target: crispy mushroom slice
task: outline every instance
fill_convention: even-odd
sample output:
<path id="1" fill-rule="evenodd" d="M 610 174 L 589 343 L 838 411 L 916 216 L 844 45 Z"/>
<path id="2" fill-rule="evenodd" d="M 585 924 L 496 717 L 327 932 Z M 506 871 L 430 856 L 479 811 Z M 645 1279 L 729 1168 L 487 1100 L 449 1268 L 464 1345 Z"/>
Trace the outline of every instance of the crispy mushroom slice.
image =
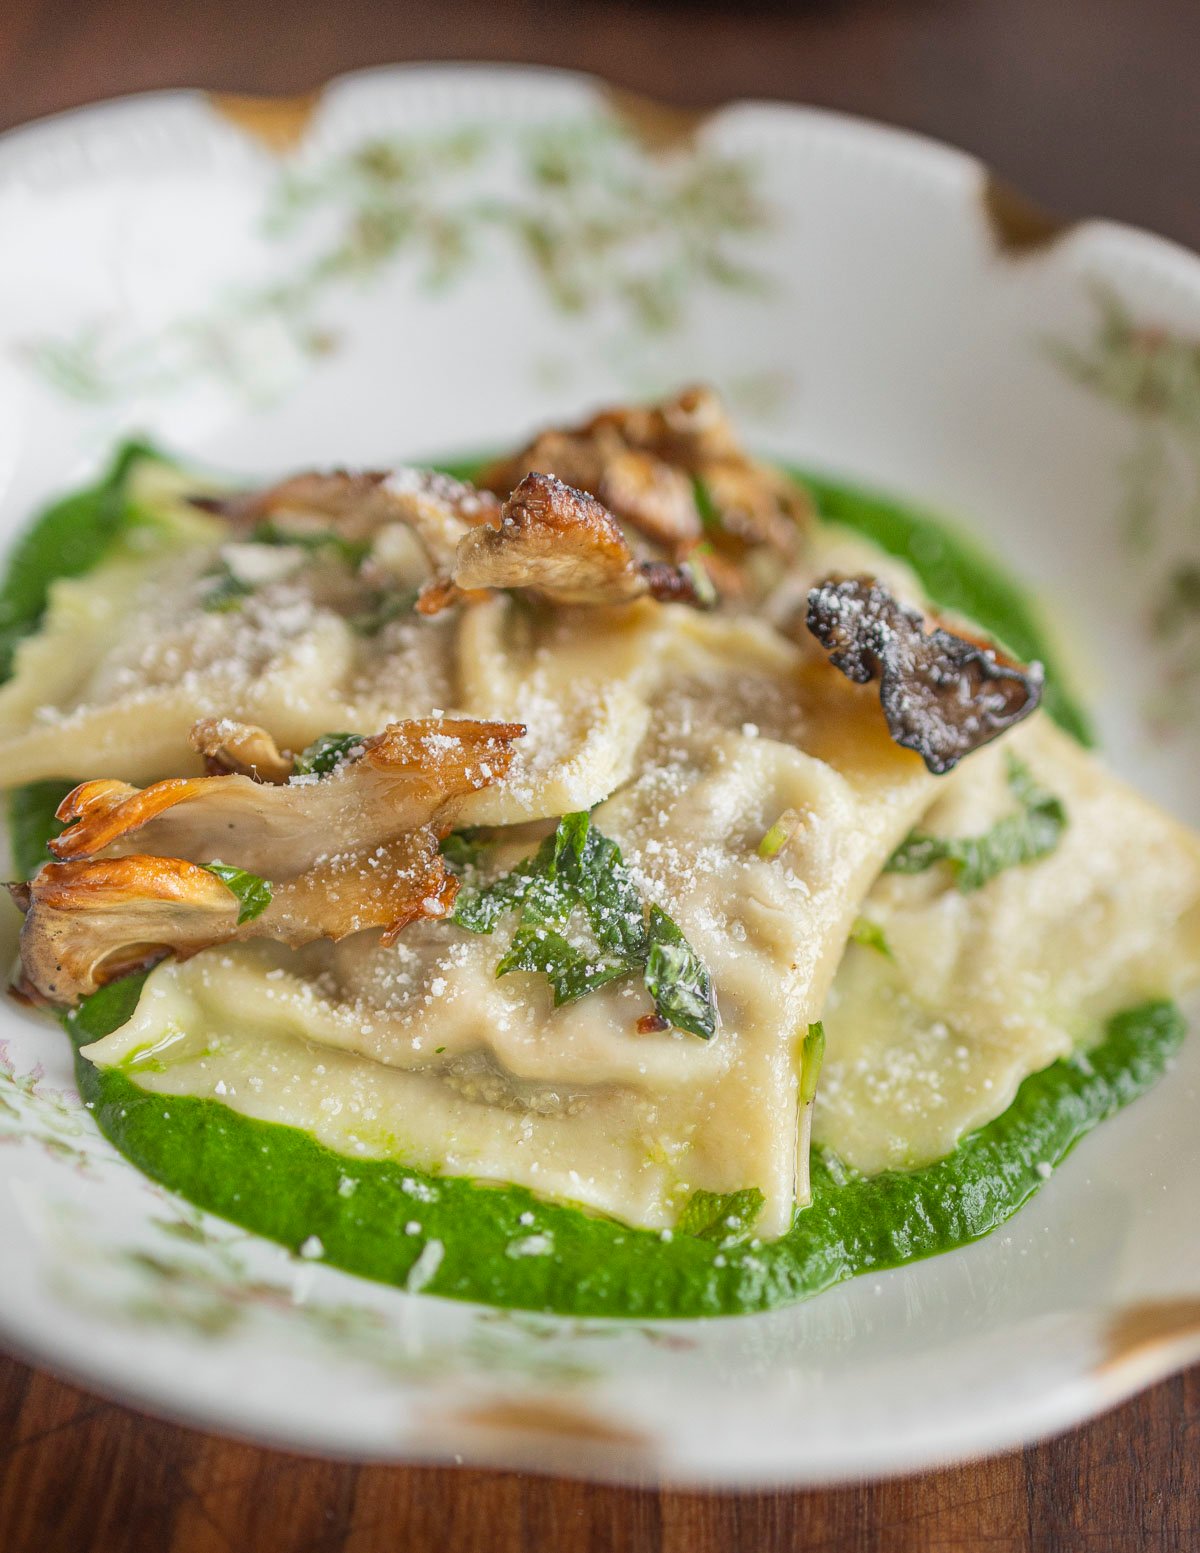
<path id="1" fill-rule="evenodd" d="M 171 954 L 186 957 L 220 943 L 266 938 L 296 947 L 320 938 L 338 939 L 368 928 L 382 928 L 387 942 L 416 917 L 444 917 L 452 906 L 458 885 L 438 853 L 436 835 L 428 828 L 380 847 L 330 859 L 298 877 L 270 886 L 271 900 L 259 915 L 240 923 L 241 901 L 223 881 L 204 867 L 180 858 L 135 855 L 46 864 L 29 884 L 14 892 L 26 911 L 20 939 L 22 971 L 19 990 L 29 997 L 59 1005 L 72 1005 L 111 980 Z"/>
<path id="2" fill-rule="evenodd" d="M 469 591 L 528 587 L 556 604 L 622 604 L 643 596 L 695 604 L 707 603 L 702 584 L 691 570 L 657 561 L 637 562 L 616 520 L 597 500 L 551 476 L 537 472 L 526 475 L 503 506 L 499 528 L 476 528 L 461 540 L 450 577 L 436 580 L 423 591 L 417 606 L 422 613 L 434 614 Z"/>
<path id="3" fill-rule="evenodd" d="M 479 484 L 497 492 L 510 489 L 530 467 L 540 452 L 575 461 L 576 472 L 596 481 L 602 473 L 605 457 L 628 447 L 652 454 L 669 464 L 690 470 L 707 461 L 742 456 L 733 428 L 717 394 L 705 385 L 689 386 L 673 397 L 652 405 L 607 407 L 576 426 L 546 430 L 516 454 L 487 466 L 479 475 Z"/>
<path id="4" fill-rule="evenodd" d="M 192 496 L 192 504 L 226 518 L 237 527 L 253 531 L 256 526 L 268 521 L 280 535 L 301 538 L 330 529 L 348 541 L 370 541 L 391 524 L 403 524 L 415 533 L 434 569 L 444 570 L 451 564 L 458 541 L 475 525 L 499 522 L 500 503 L 493 494 L 432 470 L 403 467 L 393 471 L 336 471 L 300 473 L 264 489 L 221 497 Z"/>
<path id="5" fill-rule="evenodd" d="M 49 844 L 56 858 L 74 860 L 135 850 L 204 863 L 221 859 L 275 881 L 297 876 L 334 853 L 355 853 L 426 826 L 449 825 L 457 799 L 503 779 L 513 758 L 513 742 L 524 734 L 524 725 L 464 720 L 423 719 L 393 724 L 352 749 L 330 773 L 272 786 L 238 775 L 167 779 L 142 790 L 112 779 L 83 783 L 66 797 L 57 814 L 69 827 Z"/>
<path id="6" fill-rule="evenodd" d="M 495 463 L 480 473 L 480 484 L 503 495 L 531 470 L 548 472 L 598 498 L 626 525 L 676 559 L 684 557 L 715 519 L 718 530 L 711 538 L 792 551 L 811 518 L 811 504 L 793 481 L 744 454 L 720 398 L 709 388 L 696 385 L 657 405 L 607 408 L 578 426 L 545 431 L 512 457 Z"/>
<path id="7" fill-rule="evenodd" d="M 512 476 L 508 491 L 530 472 L 549 472 L 569 485 L 593 495 L 628 526 L 653 543 L 674 554 L 685 555 L 701 537 L 702 525 L 689 475 L 649 451 L 628 446 L 614 427 L 589 425 L 574 431 L 548 431 L 539 436 L 527 449 L 483 478 L 487 483 Z"/>
<path id="8" fill-rule="evenodd" d="M 1022 665 L 999 652 L 998 648 L 953 634 L 939 626 L 927 632 L 922 614 L 899 603 L 877 579 L 862 576 L 828 578 L 808 593 L 807 628 L 830 654 L 830 662 L 856 684 L 880 680 L 880 698 L 891 737 L 898 745 L 915 750 L 935 776 L 951 771 L 961 758 L 1000 735 L 1035 710 L 1041 701 L 1043 672 L 1040 664 Z"/>
<path id="9" fill-rule="evenodd" d="M 190 736 L 193 747 L 203 756 L 207 775 L 242 775 L 258 782 L 280 785 L 287 782 L 294 769 L 294 757 L 280 751 L 273 737 L 265 729 L 226 718 L 207 718 L 194 723 Z"/>
<path id="10" fill-rule="evenodd" d="M 238 900 L 216 876 L 196 865 L 179 859 L 134 857 L 45 865 L 28 885 L 13 893 L 26 912 L 20 938 L 21 970 L 19 991 L 52 1004 L 71 1005 L 107 982 L 164 956 L 169 947 L 185 955 L 231 936 L 237 931 Z"/>
<path id="11" fill-rule="evenodd" d="M 449 914 L 459 890 L 459 879 L 447 869 L 439 848 L 439 833 L 433 826 L 427 826 L 418 831 L 360 851 L 335 855 L 274 889 L 272 904 L 262 917 L 262 932 L 296 947 L 320 936 L 336 940 L 369 928 L 383 928 L 385 943 L 391 943 L 409 923 L 422 918 L 442 918 Z"/>

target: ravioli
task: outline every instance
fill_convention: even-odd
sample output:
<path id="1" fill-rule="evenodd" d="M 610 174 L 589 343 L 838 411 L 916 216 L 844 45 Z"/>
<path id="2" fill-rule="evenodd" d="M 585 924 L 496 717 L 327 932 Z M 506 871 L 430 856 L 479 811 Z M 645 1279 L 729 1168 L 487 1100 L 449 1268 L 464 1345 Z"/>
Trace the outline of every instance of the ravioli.
<path id="1" fill-rule="evenodd" d="M 1121 784 L 1035 710 L 1042 681 L 962 623 L 933 615 L 906 565 L 814 522 L 805 502 L 738 452 L 707 397 L 656 414 L 590 424 L 546 445 L 593 481 L 589 496 L 533 470 L 506 501 L 420 471 L 300 476 L 259 493 L 182 503 L 183 476 L 142 470 L 136 498 L 160 518 L 130 527 L 90 576 L 57 582 L 0 695 L 0 769 L 11 784 L 54 778 L 83 781 L 62 815 L 85 820 L 103 794 L 149 804 L 120 783 L 223 782 L 275 829 L 198 835 L 177 814 L 66 856 L 83 885 L 56 898 L 55 933 L 98 904 L 82 886 L 119 862 L 130 875 L 189 871 L 207 906 L 201 930 L 124 946 L 120 964 L 157 962 L 129 1019 L 82 1052 L 152 1094 L 204 1097 L 253 1120 L 297 1127 L 346 1158 L 395 1161 L 416 1171 L 514 1184 L 645 1229 L 672 1232 L 698 1194 L 755 1193 L 757 1237 L 783 1237 L 808 1208 L 809 1142 L 863 1176 L 935 1162 L 1007 1108 L 1023 1079 L 1096 1040 L 1113 1013 L 1185 990 L 1200 975 L 1200 841 Z M 613 967 L 582 895 L 562 918 L 527 921 L 519 888 L 484 929 L 456 907 L 518 876 L 562 834 L 562 816 L 583 817 L 620 862 L 638 935 L 655 919 L 670 924 L 668 967 L 700 966 L 714 1006 L 711 1027 L 671 1022 L 643 955 Z M 391 728 L 503 730 L 504 766 L 484 767 L 423 817 L 418 859 L 389 798 L 346 855 L 316 817 L 337 808 L 279 788 L 318 781 L 354 790 L 355 763 Z M 1065 810 L 1066 826 L 964 891 L 936 841 L 986 834 L 1013 812 L 1013 757 Z M 939 696 L 965 712 L 952 746 L 922 747 L 922 722 Z M 50 869 L 22 892 L 28 945 L 46 925 L 56 877 Z M 53 999 L 62 965 L 45 935 L 41 957 L 26 952 L 26 990 Z M 978 681 L 1021 684 L 1004 717 L 976 715 Z M 212 871 L 248 877 L 263 899 L 251 924 Z M 923 872 L 891 872 L 913 831 L 936 839 Z M 566 996 L 546 965 L 561 949 L 593 978 Z M 845 652 L 850 598 L 869 601 L 871 637 Z M 472 860 L 451 877 L 436 844 L 452 824 Z M 415 871 L 408 892 L 377 887 L 399 856 Z M 283 897 L 299 881 L 316 881 L 299 911 Z M 86 961 L 89 988 L 107 975 L 99 952 Z M 941 655 L 905 681 L 926 642 Z M 814 636 L 812 598 L 830 605 Z"/>
<path id="2" fill-rule="evenodd" d="M 643 1225 L 668 1228 L 694 1190 L 729 1192 L 753 1182 L 764 1194 L 760 1231 L 778 1235 L 791 1220 L 797 1170 L 799 1041 L 821 1009 L 853 915 L 884 860 L 928 803 L 934 783 L 918 761 L 888 741 L 868 693 L 851 691 L 757 623 L 651 609 L 629 651 L 659 682 L 644 685 L 647 727 L 635 776 L 595 810 L 592 822 L 618 844 L 643 894 L 669 911 L 710 969 L 718 995 L 722 1029 L 708 1044 L 677 1032 L 636 1033 L 646 998 L 627 985 L 606 988 L 556 1011 L 540 976 L 495 976 L 512 928 L 482 939 L 452 928 L 412 929 L 392 948 L 365 933 L 262 974 L 263 958 L 251 949 L 217 950 L 154 971 L 133 1021 L 86 1052 L 99 1064 L 125 1064 L 145 1088 L 178 1093 L 213 1093 L 250 1115 L 304 1127 L 343 1152 L 385 1153 L 417 1166 L 524 1184 Z M 575 638 L 560 621 L 554 659 L 571 685 L 573 655 L 596 651 L 595 623 L 580 615 Z M 784 811 L 798 817 L 790 841 L 774 858 L 759 857 L 761 839 Z M 500 866 L 528 851 L 529 841 L 508 844 Z"/>
<path id="3" fill-rule="evenodd" d="M 923 833 L 952 837 L 983 833 L 1014 810 L 1005 764 L 1016 753 L 1042 787 L 1062 797 L 1069 821 L 1055 849 L 1032 863 L 1007 868 L 981 888 L 962 892 L 944 864 L 916 874 L 883 873 L 862 908 L 886 952 L 867 943 L 849 946 L 826 1007 L 827 1056 L 814 1123 L 815 1138 L 863 1173 L 918 1166 L 951 1153 L 961 1137 L 1005 1111 L 1024 1077 L 1097 1039 L 1109 1017 L 1150 997 L 1179 996 L 1194 984 L 1200 964 L 1200 838 L 1144 800 L 1042 716 L 963 765 L 920 823 Z"/>

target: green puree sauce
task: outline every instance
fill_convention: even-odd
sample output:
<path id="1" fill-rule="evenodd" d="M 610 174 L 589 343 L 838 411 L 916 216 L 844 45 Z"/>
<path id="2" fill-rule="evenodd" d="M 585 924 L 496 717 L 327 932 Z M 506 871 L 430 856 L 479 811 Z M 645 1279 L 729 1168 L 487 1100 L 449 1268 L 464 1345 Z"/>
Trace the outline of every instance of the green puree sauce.
<path id="1" fill-rule="evenodd" d="M 1015 1212 L 1084 1133 L 1155 1084 L 1184 1038 L 1184 1021 L 1173 1004 L 1155 1001 L 1113 1018 L 1099 1043 L 1026 1079 L 1007 1112 L 966 1138 L 949 1157 L 918 1170 L 858 1178 L 819 1154 L 812 1161 L 812 1207 L 797 1213 L 791 1230 L 776 1242 L 728 1244 L 679 1232 L 669 1239 L 567 1206 L 541 1201 L 524 1189 L 429 1175 L 395 1162 L 347 1160 L 293 1128 L 249 1120 L 213 1100 L 149 1095 L 118 1070 L 104 1071 L 77 1057 L 78 1082 L 102 1132 L 140 1169 L 197 1204 L 295 1250 L 317 1237 L 324 1261 L 382 1282 L 403 1285 L 429 1242 L 440 1242 L 442 1257 L 422 1287 L 430 1292 L 498 1305 L 586 1316 L 686 1317 L 759 1311 L 796 1301 L 864 1271 L 878 1271 L 953 1248 L 983 1236 Z M 1086 719 L 1066 691 L 1037 619 L 1017 586 L 986 556 L 930 519 L 873 496 L 805 476 L 825 513 L 913 563 L 935 600 L 969 614 L 1021 654 L 1046 663 L 1052 715 L 1078 736 L 1086 737 Z M 130 461 L 126 455 L 101 485 L 53 509 L 18 546 L 19 565 L 0 592 L 0 624 L 16 637 L 39 619 L 66 508 L 82 533 L 74 553 L 97 561 L 122 524 L 121 490 Z M 10 810 L 16 860 L 27 873 L 43 855 L 60 786 L 41 783 L 13 795 Z M 125 1022 L 135 1004 L 142 980 L 130 977 L 96 994 L 63 1021 L 77 1046 L 96 1039 Z"/>

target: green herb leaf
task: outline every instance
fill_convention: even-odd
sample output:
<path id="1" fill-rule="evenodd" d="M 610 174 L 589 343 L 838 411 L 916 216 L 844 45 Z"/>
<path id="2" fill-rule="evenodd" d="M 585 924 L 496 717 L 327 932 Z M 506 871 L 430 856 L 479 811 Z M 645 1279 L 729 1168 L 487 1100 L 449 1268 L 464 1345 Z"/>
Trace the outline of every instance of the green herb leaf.
<path id="1" fill-rule="evenodd" d="M 883 929 L 875 922 L 864 916 L 858 916 L 851 927 L 850 936 L 851 941 L 863 947 L 873 949 L 889 959 L 894 959 L 893 954 Z"/>
<path id="2" fill-rule="evenodd" d="M 543 841 L 537 852 L 493 884 L 460 895 L 452 920 L 476 933 L 491 933 L 502 914 L 520 905 L 523 924 L 563 926 L 576 907 L 583 910 L 601 948 L 627 959 L 631 970 L 641 968 L 646 952 L 646 934 L 642 901 L 626 870 L 618 846 L 592 827 L 587 811 L 563 816 L 554 834 Z"/>
<path id="3" fill-rule="evenodd" d="M 238 926 L 259 916 L 270 905 L 272 898 L 271 885 L 260 877 L 237 867 L 214 861 L 204 867 L 224 884 L 239 901 Z"/>
<path id="4" fill-rule="evenodd" d="M 226 564 L 222 563 L 222 567 L 215 575 L 215 584 L 202 601 L 204 611 L 222 613 L 231 611 L 239 607 L 245 598 L 255 590 L 251 586 L 238 578 Z"/>
<path id="5" fill-rule="evenodd" d="M 1008 783 L 1020 806 L 1017 812 L 1003 818 L 981 836 L 961 838 L 935 836 L 914 831 L 887 862 L 884 872 L 915 874 L 943 862 L 952 867 L 957 888 L 966 894 L 982 887 L 1007 868 L 1031 863 L 1055 850 L 1069 820 L 1062 800 L 1038 786 L 1024 763 L 1010 753 L 1008 757 Z"/>
<path id="6" fill-rule="evenodd" d="M 483 852 L 495 842 L 481 836 L 481 827 L 465 827 L 450 832 L 441 840 L 439 848 L 441 855 L 451 867 L 459 870 L 476 865 Z"/>
<path id="7" fill-rule="evenodd" d="M 505 913 L 521 904 L 533 881 L 540 876 L 540 870 L 543 865 L 546 842 L 540 850 L 506 875 L 487 886 L 460 891 L 450 920 L 469 931 L 479 934 L 490 934 Z"/>
<path id="8" fill-rule="evenodd" d="M 707 568 L 701 559 L 689 558 L 680 563 L 679 570 L 688 577 L 692 585 L 696 603 L 699 607 L 707 609 L 715 607 L 718 601 L 718 593 Z"/>
<path id="9" fill-rule="evenodd" d="M 717 1009 L 708 970 L 668 915 L 655 905 L 648 916 L 616 844 L 593 827 L 588 812 L 566 815 L 533 855 L 490 885 L 460 892 L 451 920 L 474 933 L 491 933 L 504 913 L 519 908 L 521 916 L 513 944 L 498 966 L 497 976 L 519 969 L 547 974 L 554 990 L 556 1005 L 572 1001 L 620 977 L 641 971 L 660 1015 L 676 1027 L 709 1040 L 716 1031 Z M 585 917 L 597 947 L 593 954 L 571 944 L 562 933 L 576 911 Z"/>
<path id="10" fill-rule="evenodd" d="M 808 1105 L 814 1100 L 825 1051 L 825 1035 L 823 1024 L 819 1021 L 809 1025 L 801 1047 L 801 1067 L 799 1093 L 801 1105 Z"/>
<path id="11" fill-rule="evenodd" d="M 764 1194 L 757 1188 L 745 1188 L 726 1195 L 703 1190 L 695 1191 L 680 1214 L 676 1227 L 678 1233 L 730 1246 L 747 1237 L 764 1204 Z"/>
<path id="12" fill-rule="evenodd" d="M 633 967 L 642 965 L 648 948 L 642 900 L 625 866 L 618 846 L 591 825 L 590 816 L 584 812 L 563 817 L 554 837 L 549 874 L 562 901 L 582 906 L 600 946 L 627 959 Z M 529 903 L 535 909 L 547 909 L 536 893 Z"/>
<path id="13" fill-rule="evenodd" d="M 675 1027 L 707 1040 L 715 1035 L 717 1024 L 717 1006 L 709 973 L 674 921 L 656 905 L 650 907 L 648 931 L 649 948 L 645 972 L 645 984 L 654 999 L 657 1012 Z"/>
<path id="14" fill-rule="evenodd" d="M 770 860 L 779 854 L 801 826 L 803 817 L 796 809 L 789 807 L 781 812 L 775 822 L 762 837 L 757 849 L 758 855 L 765 860 Z"/>
<path id="15" fill-rule="evenodd" d="M 725 528 L 722 514 L 712 495 L 709 485 L 699 474 L 693 474 L 692 481 L 694 503 L 703 528 L 708 533 L 719 533 Z"/>
<path id="16" fill-rule="evenodd" d="M 351 750 L 362 743 L 362 735 L 346 732 L 323 734 L 296 757 L 294 767 L 294 775 L 324 775 L 332 771 L 347 754 Z"/>
<path id="17" fill-rule="evenodd" d="M 518 929 L 508 953 L 501 959 L 496 972 L 497 978 L 516 970 L 546 974 L 552 988 L 556 1007 L 575 1001 L 600 987 L 629 973 L 631 966 L 622 962 L 604 962 L 571 945 L 561 933 L 550 927 L 527 925 Z"/>
<path id="18" fill-rule="evenodd" d="M 370 607 L 346 618 L 348 623 L 357 634 L 366 637 L 373 637 L 379 634 L 385 626 L 393 621 L 412 615 L 418 596 L 416 589 L 396 592 L 379 593 Z"/>

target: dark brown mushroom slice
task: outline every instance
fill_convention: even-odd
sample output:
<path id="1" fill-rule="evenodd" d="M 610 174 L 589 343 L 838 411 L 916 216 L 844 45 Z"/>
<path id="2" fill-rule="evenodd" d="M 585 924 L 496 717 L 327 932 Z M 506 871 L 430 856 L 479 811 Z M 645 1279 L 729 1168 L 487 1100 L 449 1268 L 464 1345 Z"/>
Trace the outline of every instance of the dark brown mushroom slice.
<path id="1" fill-rule="evenodd" d="M 964 756 L 986 744 L 1033 712 L 1041 702 L 1044 675 L 1040 664 L 1022 665 L 992 646 L 954 634 L 939 626 L 927 632 L 923 615 L 897 601 L 876 578 L 861 576 L 827 578 L 808 593 L 806 627 L 830 654 L 830 662 L 856 684 L 880 681 L 880 699 L 889 731 L 895 743 L 917 752 L 934 775 L 950 772 Z"/>

